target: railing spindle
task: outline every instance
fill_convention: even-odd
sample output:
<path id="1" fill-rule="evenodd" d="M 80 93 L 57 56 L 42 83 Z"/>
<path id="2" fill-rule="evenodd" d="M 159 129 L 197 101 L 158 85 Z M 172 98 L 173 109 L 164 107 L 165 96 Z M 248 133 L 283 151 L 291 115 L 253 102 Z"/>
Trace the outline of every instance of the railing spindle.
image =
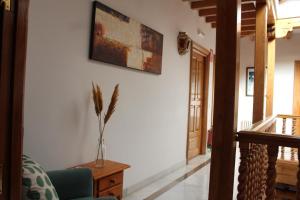
<path id="1" fill-rule="evenodd" d="M 281 119 L 283 120 L 282 129 L 282 134 L 285 135 L 286 133 L 286 118 Z M 285 147 L 283 146 L 281 146 L 281 159 L 284 159 L 285 155 Z"/>
<path id="2" fill-rule="evenodd" d="M 276 193 L 275 189 L 276 173 L 276 164 L 278 153 L 278 146 L 270 145 L 269 144 L 267 148 L 268 150 L 268 160 L 267 179 L 267 183 L 266 196 L 266 200 L 274 200 L 275 198 Z"/>
<path id="3" fill-rule="evenodd" d="M 298 119 L 294 118 L 292 120 L 292 135 L 294 136 L 296 133 L 296 126 L 297 120 Z M 291 148 L 291 160 L 295 160 L 295 149 L 293 148 Z"/>

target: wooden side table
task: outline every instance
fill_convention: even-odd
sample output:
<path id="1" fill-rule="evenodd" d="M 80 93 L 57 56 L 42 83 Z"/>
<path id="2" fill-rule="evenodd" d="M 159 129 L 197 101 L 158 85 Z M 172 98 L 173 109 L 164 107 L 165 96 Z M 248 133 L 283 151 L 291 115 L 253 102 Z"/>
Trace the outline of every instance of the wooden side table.
<path id="1" fill-rule="evenodd" d="M 77 166 L 77 167 L 90 168 L 92 171 L 93 177 L 94 197 L 113 196 L 119 199 L 120 200 L 122 199 L 123 187 L 123 178 L 124 170 L 129 168 L 130 166 L 129 165 L 107 160 L 104 161 L 104 166 L 100 168 L 95 167 L 96 165 L 95 161 Z"/>

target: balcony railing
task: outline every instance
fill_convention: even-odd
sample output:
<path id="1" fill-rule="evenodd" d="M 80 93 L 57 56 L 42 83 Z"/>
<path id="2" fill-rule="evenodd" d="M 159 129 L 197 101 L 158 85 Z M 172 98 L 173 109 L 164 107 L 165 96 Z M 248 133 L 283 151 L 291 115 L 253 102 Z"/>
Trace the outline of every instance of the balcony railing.
<path id="1" fill-rule="evenodd" d="M 300 129 L 298 130 L 297 126 L 300 121 L 300 116 L 283 115 L 273 116 L 261 122 L 254 124 L 250 129 L 241 131 L 237 133 L 237 141 L 239 141 L 240 153 L 240 157 L 238 193 L 237 200 L 251 200 L 264 199 L 271 200 L 276 199 L 276 183 L 293 184 L 297 191 L 295 199 L 300 199 L 300 175 L 298 158 L 300 150 Z M 294 167 L 290 172 L 285 172 L 285 166 L 291 166 L 284 161 L 292 162 Z M 280 173 L 276 174 L 278 170 Z"/>

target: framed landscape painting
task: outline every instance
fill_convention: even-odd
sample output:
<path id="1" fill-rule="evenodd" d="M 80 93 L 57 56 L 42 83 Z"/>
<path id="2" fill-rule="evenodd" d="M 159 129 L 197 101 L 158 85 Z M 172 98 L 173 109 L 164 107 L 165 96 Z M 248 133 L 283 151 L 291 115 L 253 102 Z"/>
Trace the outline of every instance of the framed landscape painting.
<path id="1" fill-rule="evenodd" d="M 253 96 L 254 94 L 254 67 L 247 67 L 246 70 L 246 96 Z"/>
<path id="2" fill-rule="evenodd" d="M 125 67 L 157 74 L 161 74 L 162 66 L 163 40 L 163 35 L 156 31 L 142 24 L 99 2 L 95 1 L 93 7 L 92 25 L 90 49 L 90 59 Z"/>

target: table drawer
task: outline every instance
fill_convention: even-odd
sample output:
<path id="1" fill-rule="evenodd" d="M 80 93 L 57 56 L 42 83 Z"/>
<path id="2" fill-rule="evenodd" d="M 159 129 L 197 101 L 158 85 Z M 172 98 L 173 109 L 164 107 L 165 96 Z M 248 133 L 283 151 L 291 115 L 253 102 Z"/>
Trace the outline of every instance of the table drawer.
<path id="1" fill-rule="evenodd" d="M 99 197 L 109 196 L 113 196 L 120 200 L 121 200 L 122 196 L 122 189 L 123 187 L 121 183 L 120 185 L 118 185 L 106 190 L 99 193 Z"/>
<path id="2" fill-rule="evenodd" d="M 103 178 L 99 180 L 98 191 L 99 191 L 103 192 L 101 191 L 107 190 L 107 189 L 117 185 L 122 184 L 123 180 L 123 172 L 119 172 L 119 173 L 114 174 Z"/>

